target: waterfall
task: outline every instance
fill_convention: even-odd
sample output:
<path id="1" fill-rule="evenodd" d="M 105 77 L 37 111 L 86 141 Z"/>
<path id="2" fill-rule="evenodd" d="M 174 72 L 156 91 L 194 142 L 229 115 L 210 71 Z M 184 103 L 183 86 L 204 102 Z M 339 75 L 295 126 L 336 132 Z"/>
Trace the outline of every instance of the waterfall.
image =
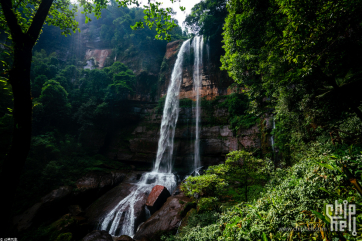
<path id="1" fill-rule="evenodd" d="M 177 184 L 176 178 L 173 174 L 165 173 L 149 172 L 143 174 L 140 180 L 132 190 L 130 194 L 119 202 L 104 218 L 99 229 L 108 231 L 113 236 L 127 235 L 133 238 L 136 227 L 134 225 L 135 223 L 134 206 L 137 201 L 139 201 L 143 194 L 147 192 L 150 192 L 155 185 L 161 185 L 166 187 L 170 191 L 175 189 Z M 119 223 L 122 217 L 124 217 L 123 224 L 120 228 Z"/>
<path id="2" fill-rule="evenodd" d="M 200 116 L 201 112 L 200 99 L 200 90 L 202 86 L 202 67 L 203 41 L 203 37 L 202 36 L 198 36 L 193 39 L 194 58 L 194 72 L 193 74 L 194 88 L 196 95 L 196 127 L 194 153 L 194 168 L 195 172 L 201 165 L 200 160 L 200 139 L 199 141 L 200 133 Z M 198 171 L 197 173 L 194 174 L 198 174 Z"/>
<path id="3" fill-rule="evenodd" d="M 182 66 L 184 54 L 189 47 L 189 39 L 182 44 L 182 45 L 177 57 L 172 73 L 171 78 L 166 97 L 163 113 L 161 125 L 160 136 L 158 144 L 158 148 L 154 170 L 156 172 L 164 172 L 171 173 L 172 169 L 172 159 L 174 140 L 175 129 L 178 118 L 179 112 L 179 93 L 182 80 Z"/>
<path id="4" fill-rule="evenodd" d="M 273 154 L 275 152 L 274 149 L 274 137 L 275 136 L 271 135 L 271 143 Z M 275 129 L 275 121 L 273 117 L 273 129 Z"/>
<path id="5" fill-rule="evenodd" d="M 114 236 L 127 235 L 133 238 L 135 230 L 135 224 L 134 205 L 141 199 L 143 194 L 151 191 L 155 185 L 160 185 L 164 186 L 172 193 L 176 187 L 177 183 L 175 175 L 171 173 L 172 171 L 172 160 L 175 129 L 177 123 L 179 111 L 179 93 L 182 80 L 182 65 L 184 54 L 188 50 L 190 40 L 186 40 L 182 45 L 178 54 L 172 73 L 166 97 L 162 119 L 156 161 L 152 172 L 144 173 L 129 195 L 122 200 L 102 219 L 100 224 L 101 230 L 105 230 Z M 121 228 L 119 223 L 123 217 L 123 222 Z"/>

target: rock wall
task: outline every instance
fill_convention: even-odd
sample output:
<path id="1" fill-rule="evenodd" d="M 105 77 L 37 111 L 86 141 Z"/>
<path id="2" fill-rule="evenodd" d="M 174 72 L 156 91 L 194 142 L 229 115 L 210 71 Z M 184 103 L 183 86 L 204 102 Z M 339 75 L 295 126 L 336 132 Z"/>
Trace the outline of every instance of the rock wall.
<path id="1" fill-rule="evenodd" d="M 228 75 L 226 71 L 221 71 L 220 68 L 221 65 L 220 60 L 220 53 L 212 51 L 213 45 L 221 43 L 215 43 L 205 40 L 203 50 L 203 65 L 201 70 L 202 76 L 202 81 L 201 96 L 210 99 L 220 95 L 224 95 L 232 93 L 232 90 L 227 88 L 234 82 Z M 183 41 L 178 40 L 167 44 L 166 53 L 161 68 L 159 76 L 160 85 L 159 88 L 159 94 L 162 98 L 167 92 L 167 88 L 170 80 L 173 67 L 179 49 Z M 190 52 L 185 54 L 184 61 L 183 81 L 181 85 L 180 98 L 187 98 L 195 100 L 196 98 L 196 94 L 193 87 L 193 56 L 192 39 L 190 42 Z"/>
<path id="2" fill-rule="evenodd" d="M 132 112 L 123 118 L 131 120 L 126 124 L 120 124 L 110 133 L 94 132 L 90 131 L 85 138 L 93 150 L 103 150 L 103 154 L 113 159 L 139 165 L 143 164 L 151 167 L 156 157 L 163 107 L 159 106 L 144 94 L 138 93 L 132 103 Z M 202 109 L 200 140 L 201 162 L 204 166 L 214 165 L 224 162 L 226 154 L 231 151 L 243 148 L 257 147 L 261 146 L 259 129 L 258 124 L 247 130 L 240 130 L 237 134 L 231 131 L 228 124 L 229 114 L 225 108 L 215 108 L 212 114 Z M 193 165 L 193 161 L 195 134 L 195 113 L 192 107 L 185 108 L 181 107 L 179 114 L 179 118 L 175 134 L 174 147 L 174 167 L 176 171 L 188 172 Z M 220 57 L 212 55 L 208 49 L 210 43 L 206 43 L 204 48 L 202 74 L 202 86 L 201 95 L 207 99 L 211 99 L 221 95 L 231 94 L 234 90 L 228 87 L 232 82 L 225 72 L 219 70 L 220 63 L 214 60 Z M 158 76 L 158 97 L 162 97 L 166 92 L 174 64 L 183 41 L 179 40 L 167 44 L 165 55 Z M 181 87 L 180 98 L 195 99 L 192 75 L 193 70 L 192 54 L 185 57 L 183 77 Z M 145 93 L 150 91 L 146 85 L 142 87 Z M 97 136 L 96 141 L 90 141 L 92 136 Z M 152 72 L 147 75 L 155 74 Z"/>
<path id="3" fill-rule="evenodd" d="M 109 144 L 105 153 L 108 157 L 117 160 L 131 163 L 134 165 L 145 165 L 152 166 L 156 158 L 161 121 L 161 115 L 156 108 L 150 105 L 144 105 L 143 108 L 135 109 L 144 115 L 139 123 L 131 127 L 127 126 L 114 132 L 110 139 Z M 201 118 L 202 119 L 200 137 L 200 144 L 201 162 L 203 166 L 219 164 L 224 162 L 226 154 L 231 151 L 243 148 L 256 147 L 260 147 L 259 132 L 257 125 L 250 129 L 241 131 L 237 137 L 229 128 L 227 122 L 228 114 L 226 110 L 222 109 L 216 109 L 213 114 L 216 118 L 216 122 L 225 124 L 219 125 L 212 125 L 206 121 L 209 113 L 203 112 Z M 194 150 L 195 132 L 194 118 L 195 114 L 192 108 L 180 108 L 179 120 L 175 131 L 174 148 L 174 170 L 183 173 L 192 171 Z"/>
<path id="4" fill-rule="evenodd" d="M 99 28 L 94 31 L 91 39 L 89 36 L 89 26 L 85 25 L 81 25 L 81 34 L 79 34 L 79 42 L 83 44 L 81 47 L 84 52 L 84 58 L 87 64 L 84 68 L 91 69 L 96 67 L 101 68 L 111 65 L 114 61 L 118 61 L 124 64 L 133 71 L 136 77 L 135 93 L 134 93 L 127 98 L 130 100 L 148 102 L 154 102 L 157 98 L 157 81 L 162 61 L 164 50 L 165 52 L 166 43 L 160 42 L 154 46 L 147 47 L 147 46 L 136 46 L 131 45 L 124 47 L 124 49 L 118 51 L 112 50 L 109 44 L 103 42 L 100 37 L 101 28 Z M 92 59 L 93 63 L 88 62 Z"/>

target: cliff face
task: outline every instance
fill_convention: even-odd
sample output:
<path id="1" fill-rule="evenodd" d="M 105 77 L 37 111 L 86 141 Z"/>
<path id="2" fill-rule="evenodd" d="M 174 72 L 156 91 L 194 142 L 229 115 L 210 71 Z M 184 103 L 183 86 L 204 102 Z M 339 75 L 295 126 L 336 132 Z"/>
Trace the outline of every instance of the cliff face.
<path id="1" fill-rule="evenodd" d="M 144 82 L 138 80 L 139 89 L 135 96 L 131 98 L 133 107 L 131 113 L 123 118 L 130 120 L 125 124 L 120 124 L 110 133 L 97 133 L 97 142 L 90 142 L 91 136 L 85 138 L 93 150 L 102 150 L 103 154 L 113 159 L 126 162 L 144 164 L 151 167 L 156 158 L 163 106 L 159 106 L 149 98 L 151 87 Z M 243 148 L 262 147 L 258 124 L 247 130 L 240 130 L 237 135 L 230 130 L 228 123 L 229 114 L 225 108 L 214 108 L 210 114 L 210 110 L 202 110 L 201 119 L 200 144 L 201 161 L 204 166 L 222 163 L 225 159 L 225 155 L 231 151 Z M 179 118 L 175 133 L 174 148 L 174 165 L 177 170 L 189 171 L 193 164 L 193 160 L 195 140 L 195 110 L 191 107 L 180 107 Z M 218 96 L 232 93 L 233 89 L 227 88 L 232 82 L 225 72 L 219 70 L 219 57 L 212 54 L 207 44 L 204 48 L 202 72 L 202 85 L 201 96 L 207 99 L 212 99 Z M 183 41 L 179 40 L 167 44 L 166 50 L 158 76 L 158 91 L 157 98 L 164 96 L 167 90 L 174 64 Z M 193 88 L 193 62 L 191 56 L 194 49 L 190 48 L 191 55 L 185 57 L 184 65 L 183 78 L 181 85 L 180 98 L 196 99 L 196 94 Z M 147 72 L 135 68 L 134 70 L 140 77 L 144 74 L 145 78 L 156 77 L 154 70 Z M 125 63 L 131 61 L 127 59 Z"/>
<path id="2" fill-rule="evenodd" d="M 141 108 L 135 108 L 134 111 L 143 116 L 141 121 L 137 124 L 133 126 L 124 126 L 115 132 L 110 138 L 105 154 L 109 157 L 120 161 L 129 162 L 134 165 L 142 164 L 151 167 L 156 158 L 161 121 L 162 116 L 153 105 L 145 105 Z M 206 166 L 219 164 L 225 162 L 225 155 L 231 151 L 246 148 L 260 147 L 259 129 L 257 125 L 247 130 L 242 130 L 237 137 L 229 128 L 227 122 L 228 114 L 225 109 L 218 109 L 213 112 L 216 124 L 208 123 L 208 117 L 209 113 L 203 112 L 201 118 L 200 142 L 201 164 Z M 186 172 L 192 171 L 195 140 L 195 114 L 192 108 L 180 108 L 179 120 L 175 131 L 174 148 L 174 169 Z"/>
<path id="3" fill-rule="evenodd" d="M 157 80 L 163 57 L 166 45 L 166 43 L 161 42 L 154 46 L 140 46 L 126 45 L 120 49 L 111 49 L 109 44 L 102 41 L 100 37 L 101 28 L 92 31 L 92 37 L 88 34 L 89 30 L 88 26 L 82 25 L 82 30 L 78 40 L 82 43 L 82 49 L 85 53 L 85 60 L 88 64 L 83 68 L 101 68 L 109 66 L 115 61 L 123 63 L 134 72 L 136 79 L 135 92 L 129 96 L 128 100 L 147 102 L 153 102 L 157 97 Z"/>
<path id="4" fill-rule="evenodd" d="M 228 76 L 226 71 L 221 71 L 219 66 L 221 66 L 219 53 L 212 51 L 214 43 L 206 41 L 203 48 L 203 57 L 202 62 L 203 64 L 201 69 L 202 79 L 201 97 L 205 97 L 208 100 L 220 95 L 225 95 L 233 92 L 228 88 L 234 81 Z M 161 68 L 159 76 L 160 85 L 159 90 L 159 95 L 164 96 L 167 92 L 167 88 L 170 81 L 172 71 L 177 55 L 179 49 L 183 41 L 175 41 L 167 44 L 166 53 Z M 190 41 L 190 51 L 184 56 L 184 63 L 183 80 L 181 84 L 180 97 L 181 99 L 186 98 L 194 100 L 196 99 L 196 93 L 193 87 L 193 61 L 194 51 L 192 47 L 192 41 Z"/>

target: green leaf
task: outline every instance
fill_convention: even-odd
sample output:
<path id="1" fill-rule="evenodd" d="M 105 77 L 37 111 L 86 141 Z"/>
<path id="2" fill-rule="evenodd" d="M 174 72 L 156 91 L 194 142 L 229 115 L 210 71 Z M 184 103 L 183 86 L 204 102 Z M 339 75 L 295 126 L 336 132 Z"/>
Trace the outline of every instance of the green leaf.
<path id="1" fill-rule="evenodd" d="M 313 213 L 320 219 L 326 223 L 328 223 L 329 225 L 329 223 L 323 214 L 320 213 L 316 211 L 312 210 L 310 211 Z"/>

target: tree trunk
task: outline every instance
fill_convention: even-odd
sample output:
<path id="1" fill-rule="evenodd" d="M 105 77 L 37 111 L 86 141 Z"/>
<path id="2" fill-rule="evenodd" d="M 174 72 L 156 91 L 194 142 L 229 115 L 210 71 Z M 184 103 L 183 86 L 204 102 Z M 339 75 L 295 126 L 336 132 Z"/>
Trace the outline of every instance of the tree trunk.
<path id="1" fill-rule="evenodd" d="M 9 81 L 12 86 L 12 88 L 14 99 L 14 107 L 13 114 L 14 124 L 13 135 L 10 150 L 3 163 L 1 176 L 0 179 L 0 190 L 2 198 L 2 206 L 0 209 L 0 231 L 2 238 L 13 237 L 14 233 L 12 222 L 12 205 L 15 199 L 15 194 L 26 159 L 30 148 L 31 134 L 32 104 L 30 82 L 30 74 L 32 55 L 32 46 L 25 42 L 25 40 L 20 44 L 16 44 L 14 47 L 14 63 L 9 75 Z"/>

